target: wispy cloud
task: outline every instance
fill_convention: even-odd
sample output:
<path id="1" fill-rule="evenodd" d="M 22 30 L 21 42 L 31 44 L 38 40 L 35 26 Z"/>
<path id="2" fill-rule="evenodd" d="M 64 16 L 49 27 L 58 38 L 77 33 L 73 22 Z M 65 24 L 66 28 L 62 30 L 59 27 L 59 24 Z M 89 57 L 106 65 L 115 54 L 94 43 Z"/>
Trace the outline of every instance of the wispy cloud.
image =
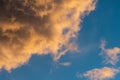
<path id="1" fill-rule="evenodd" d="M 80 29 L 80 24 L 82 20 L 82 18 L 85 14 L 90 12 L 95 9 L 95 6 L 96 0 L 0 0 L 0 49 L 0 69 L 5 68 L 6 70 L 10 70 L 16 68 L 21 65 L 27 62 L 29 59 L 33 54 L 38 54 L 40 55 L 52 53 L 54 60 L 58 59 L 68 51 L 73 51 L 77 49 L 75 45 L 71 40 L 77 38 L 77 33 Z"/>
<path id="2" fill-rule="evenodd" d="M 100 80 L 113 79 L 116 75 L 116 74 L 120 72 L 120 69 L 118 68 L 104 67 L 102 68 L 95 68 L 88 71 L 83 74 L 78 73 L 77 76 L 78 77 L 82 78 L 83 77 L 88 78 L 90 80 Z M 106 44 L 106 41 L 104 40 L 101 41 L 101 47 L 100 45 L 102 52 L 101 51 L 102 55 L 103 56 L 104 56 L 106 64 L 107 63 L 111 63 L 112 65 L 116 65 L 115 64 L 119 59 L 118 60 L 118 55 L 120 52 L 120 48 L 116 47 L 115 47 L 112 49 L 107 49 L 105 48 Z"/>
<path id="3" fill-rule="evenodd" d="M 62 62 L 64 63 L 59 63 L 59 65 L 64 66 L 70 66 L 72 64 L 69 62 Z"/>
<path id="4" fill-rule="evenodd" d="M 106 67 L 102 67 L 104 68 L 96 68 L 86 72 L 87 73 L 85 73 L 82 75 L 90 80 L 103 80 L 110 79 L 114 78 L 117 73 L 120 72 L 120 70 L 118 69 Z"/>
<path id="5" fill-rule="evenodd" d="M 101 45 L 102 53 L 103 57 L 104 56 L 106 64 L 107 63 L 111 63 L 109 64 L 115 65 L 118 61 L 119 60 L 120 48 L 116 47 L 115 47 L 111 49 L 106 49 L 105 46 L 106 45 L 105 41 L 102 41 Z"/>

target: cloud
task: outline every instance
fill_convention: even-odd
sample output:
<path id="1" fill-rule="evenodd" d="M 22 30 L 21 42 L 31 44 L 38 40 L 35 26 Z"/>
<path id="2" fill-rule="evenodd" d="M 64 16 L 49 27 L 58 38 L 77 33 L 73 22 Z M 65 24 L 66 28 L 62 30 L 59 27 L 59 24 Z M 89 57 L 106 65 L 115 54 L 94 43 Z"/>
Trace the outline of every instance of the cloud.
<path id="1" fill-rule="evenodd" d="M 59 63 L 59 65 L 64 66 L 70 66 L 72 64 L 69 62 L 62 62 L 64 63 Z"/>
<path id="2" fill-rule="evenodd" d="M 110 64 L 114 65 L 118 62 L 119 58 L 118 55 L 119 57 L 120 52 L 120 48 L 116 47 L 115 47 L 111 49 L 106 49 L 105 46 L 105 44 L 106 46 L 105 41 L 102 41 L 101 47 L 102 51 L 102 55 L 105 56 L 105 61 L 106 63 L 110 63 Z M 104 55 L 104 53 L 105 53 L 105 54 Z"/>
<path id="3" fill-rule="evenodd" d="M 117 73 L 119 72 L 119 69 L 112 68 L 106 67 L 104 67 L 99 69 L 97 68 L 96 68 L 86 72 L 86 73 L 83 74 L 83 76 L 89 78 L 91 80 L 103 80 L 110 79 L 114 78 Z"/>
<path id="4" fill-rule="evenodd" d="M 26 63 L 33 54 L 35 54 L 42 55 L 51 53 L 53 56 L 54 60 L 57 60 L 68 51 L 73 51 L 77 49 L 74 41 L 77 37 L 77 33 L 80 29 L 80 24 L 84 15 L 89 13 L 90 12 L 95 9 L 96 0 L 13 0 L 0 0 L 0 49 L 0 69 L 5 69 L 9 71 L 10 70 L 18 67 Z"/>

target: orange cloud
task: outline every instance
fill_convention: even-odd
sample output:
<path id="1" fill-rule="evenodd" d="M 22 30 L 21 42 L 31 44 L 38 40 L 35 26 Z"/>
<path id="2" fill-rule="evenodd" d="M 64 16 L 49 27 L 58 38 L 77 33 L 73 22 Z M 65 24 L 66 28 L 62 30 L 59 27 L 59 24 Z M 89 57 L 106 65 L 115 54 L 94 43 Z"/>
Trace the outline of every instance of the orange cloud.
<path id="1" fill-rule="evenodd" d="M 102 41 L 101 48 L 102 50 L 102 54 L 105 55 L 105 61 L 106 63 L 109 63 L 113 65 L 115 65 L 118 61 L 119 60 L 119 57 L 118 56 L 120 54 L 120 48 L 117 47 L 115 47 L 111 49 L 107 49 L 105 47 L 106 44 L 105 44 L 105 41 Z M 104 54 L 105 53 L 105 54 Z"/>
<path id="2" fill-rule="evenodd" d="M 106 67 L 102 67 L 104 68 L 98 69 L 97 68 L 86 72 L 83 76 L 89 78 L 91 80 L 104 80 L 114 78 L 114 77 L 119 71 L 119 69 L 117 69 Z"/>
<path id="3" fill-rule="evenodd" d="M 81 18 L 86 14 L 95 9 L 95 6 L 96 0 L 13 0 L 0 0 L 0 49 L 0 69 L 4 68 L 9 71 L 10 70 L 18 67 L 26 63 L 33 54 L 36 54 L 41 55 L 51 53 L 53 56 L 54 60 L 58 59 L 68 51 L 73 51 L 77 49 L 75 46 L 76 46 L 72 40 L 76 38 L 77 37 L 77 33 L 80 29 Z"/>

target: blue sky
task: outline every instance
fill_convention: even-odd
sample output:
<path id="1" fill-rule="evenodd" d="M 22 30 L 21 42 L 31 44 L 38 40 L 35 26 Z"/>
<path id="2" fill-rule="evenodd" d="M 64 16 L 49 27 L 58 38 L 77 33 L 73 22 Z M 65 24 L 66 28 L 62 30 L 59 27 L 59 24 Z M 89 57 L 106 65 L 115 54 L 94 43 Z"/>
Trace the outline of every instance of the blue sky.
<path id="1" fill-rule="evenodd" d="M 89 14 L 90 15 L 85 16 L 81 25 L 82 25 L 82 27 L 78 34 L 78 38 L 76 42 L 78 46 L 79 52 L 71 52 L 73 53 L 68 52 L 64 55 L 56 62 L 54 62 L 51 55 L 33 55 L 30 59 L 26 64 L 19 67 L 8 72 L 6 70 L 2 69 L 0 72 L 0 80 L 90 80 L 90 78 L 86 78 L 85 76 L 80 76 L 88 71 L 92 70 L 96 68 L 100 69 L 104 67 L 106 67 L 119 68 L 120 64 L 119 60 L 115 65 L 109 64 L 104 63 L 104 59 L 103 56 L 99 55 L 101 54 L 101 50 L 100 45 L 101 45 L 101 41 L 104 40 L 106 41 L 106 49 L 110 49 L 116 47 L 120 48 L 120 36 L 119 38 L 120 32 L 120 0 L 98 0 L 97 4 L 96 5 L 96 9 Z M 105 77 L 105 80 L 120 80 L 120 75 L 119 73 L 115 75 L 114 78 L 106 79 Z M 64 65 L 64 63 L 70 63 L 68 66 Z"/>

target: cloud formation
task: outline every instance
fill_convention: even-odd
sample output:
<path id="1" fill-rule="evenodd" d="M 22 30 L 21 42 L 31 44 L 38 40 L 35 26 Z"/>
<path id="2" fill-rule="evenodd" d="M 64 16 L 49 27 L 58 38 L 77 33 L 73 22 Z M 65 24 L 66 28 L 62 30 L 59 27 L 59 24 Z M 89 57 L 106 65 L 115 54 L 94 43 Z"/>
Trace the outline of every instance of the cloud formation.
<path id="1" fill-rule="evenodd" d="M 62 62 L 64 63 L 59 63 L 59 65 L 64 66 L 69 66 L 73 63 L 67 62 Z"/>
<path id="2" fill-rule="evenodd" d="M 83 76 L 89 78 L 89 80 L 103 80 L 110 79 L 114 78 L 117 73 L 120 72 L 119 69 L 112 68 L 106 67 L 104 67 L 99 69 L 97 68 L 96 68 L 86 72 Z"/>
<path id="3" fill-rule="evenodd" d="M 18 67 L 26 63 L 33 54 L 44 55 L 42 54 L 47 54 L 51 53 L 53 56 L 54 60 L 58 59 L 68 51 L 73 51 L 77 49 L 74 44 L 73 39 L 77 38 L 77 33 L 80 29 L 80 24 L 82 20 L 81 20 L 84 15 L 95 9 L 95 6 L 96 0 L 0 0 L 0 49 L 0 69 L 5 69 L 9 71 L 10 70 Z"/>
<path id="4" fill-rule="evenodd" d="M 111 49 L 106 49 L 105 46 L 105 44 L 106 46 L 105 41 L 102 41 L 101 47 L 102 51 L 102 55 L 105 56 L 105 62 L 107 63 L 111 63 L 109 64 L 115 65 L 118 61 L 119 60 L 120 48 L 116 47 L 115 47 Z"/>

